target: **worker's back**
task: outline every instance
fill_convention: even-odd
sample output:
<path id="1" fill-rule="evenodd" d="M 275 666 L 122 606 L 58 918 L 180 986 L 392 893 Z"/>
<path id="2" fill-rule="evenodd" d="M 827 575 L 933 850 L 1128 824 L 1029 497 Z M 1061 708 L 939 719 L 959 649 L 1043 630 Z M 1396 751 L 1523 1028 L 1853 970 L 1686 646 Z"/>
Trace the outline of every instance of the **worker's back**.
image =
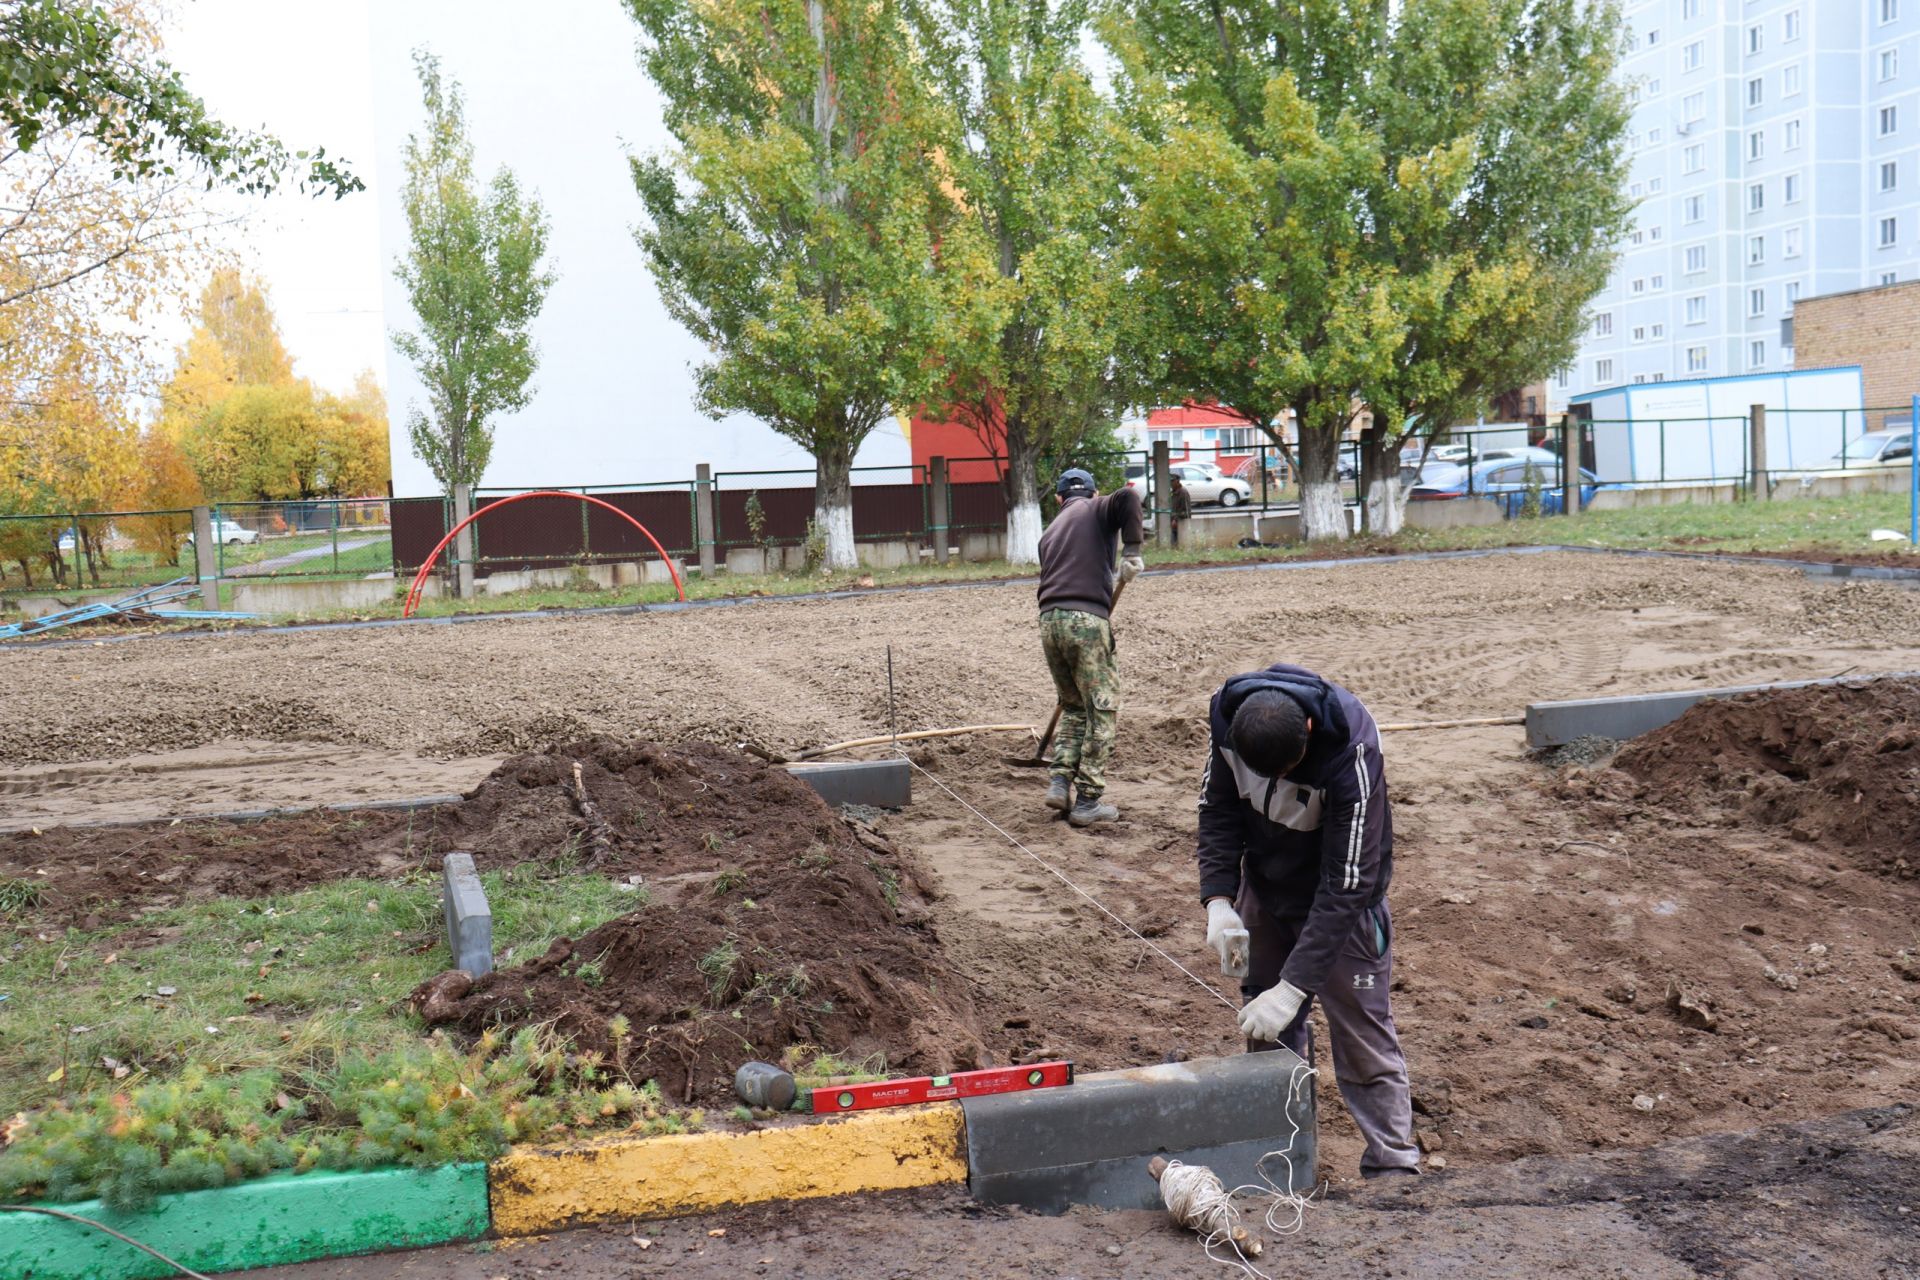
<path id="1" fill-rule="evenodd" d="M 1139 498 L 1131 489 L 1123 488 L 1113 494 L 1069 499 L 1039 540 L 1041 570 L 1038 597 L 1040 610 L 1065 609 L 1085 612 L 1104 618 L 1110 616 L 1115 580 L 1115 557 L 1117 541 L 1136 547 L 1141 539 Z"/>

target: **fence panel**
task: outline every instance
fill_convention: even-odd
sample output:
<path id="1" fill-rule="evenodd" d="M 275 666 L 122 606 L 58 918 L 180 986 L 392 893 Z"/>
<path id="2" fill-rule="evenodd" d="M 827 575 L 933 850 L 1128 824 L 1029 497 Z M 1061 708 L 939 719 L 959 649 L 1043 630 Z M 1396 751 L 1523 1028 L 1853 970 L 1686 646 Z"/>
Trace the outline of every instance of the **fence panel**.
<path id="1" fill-rule="evenodd" d="M 224 503 L 213 508 L 213 531 L 219 575 L 223 578 L 268 577 L 361 577 L 394 571 L 390 504 L 386 498 Z"/>
<path id="2" fill-rule="evenodd" d="M 450 504 L 444 497 L 393 499 L 390 504 L 393 557 L 396 573 L 414 574 L 451 526 Z"/>
<path id="3" fill-rule="evenodd" d="M 84 513 L 76 515 L 35 514 L 0 517 L 0 595 L 123 589 L 134 590 L 194 574 L 190 510 Z"/>
<path id="4" fill-rule="evenodd" d="M 683 559 L 697 555 L 694 528 L 692 489 L 692 485 L 597 493 L 593 495 L 631 516 L 643 525 L 670 555 Z M 588 512 L 587 536 L 591 559 L 627 561 L 658 558 L 650 544 L 630 523 L 609 511 L 582 503 Z"/>
<path id="5" fill-rule="evenodd" d="M 855 540 L 875 540 L 909 538 L 917 539 L 925 535 L 928 525 L 926 486 L 916 483 L 857 485 L 852 490 L 852 514 Z"/>
<path id="6" fill-rule="evenodd" d="M 798 545 L 805 541 L 807 527 L 814 515 L 814 487 L 720 488 L 716 477 L 715 494 L 716 545 L 723 553 L 726 548 L 766 545 Z M 756 496 L 761 515 L 761 524 L 757 538 L 749 516 L 749 505 Z"/>
<path id="7" fill-rule="evenodd" d="M 951 530 L 998 531 L 1005 528 L 1008 510 L 1004 486 L 997 482 L 951 483 Z"/>

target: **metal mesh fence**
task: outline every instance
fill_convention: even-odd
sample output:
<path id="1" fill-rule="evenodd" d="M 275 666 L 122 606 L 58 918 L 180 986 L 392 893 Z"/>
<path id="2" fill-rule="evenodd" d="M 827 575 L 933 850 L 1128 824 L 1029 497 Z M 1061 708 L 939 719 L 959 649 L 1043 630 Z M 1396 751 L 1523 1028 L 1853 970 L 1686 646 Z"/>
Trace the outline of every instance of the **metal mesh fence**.
<path id="1" fill-rule="evenodd" d="M 212 525 L 218 574 L 222 578 L 280 577 L 360 577 L 394 572 L 391 505 L 384 499 L 225 503 L 214 507 Z"/>
<path id="2" fill-rule="evenodd" d="M 0 516 L 0 595 L 140 588 L 160 584 L 193 572 L 192 512 L 180 511 L 110 512 Z"/>

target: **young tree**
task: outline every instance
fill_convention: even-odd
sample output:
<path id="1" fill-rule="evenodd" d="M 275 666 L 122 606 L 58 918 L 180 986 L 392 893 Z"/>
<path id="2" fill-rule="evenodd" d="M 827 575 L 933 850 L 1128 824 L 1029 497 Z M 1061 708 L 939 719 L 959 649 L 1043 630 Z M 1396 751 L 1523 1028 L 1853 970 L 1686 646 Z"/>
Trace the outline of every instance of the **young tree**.
<path id="1" fill-rule="evenodd" d="M 807 449 L 816 460 L 816 521 L 825 538 L 827 567 L 855 565 L 850 468 L 859 445 L 892 411 L 925 403 L 996 328 L 999 304 L 977 221 L 965 217 L 937 147 L 953 133 L 928 96 L 896 0 L 817 0 L 771 8 L 749 0 L 626 0 L 643 33 L 641 64 L 661 91 L 676 153 L 632 160 L 633 179 L 650 221 L 638 237 L 669 312 L 705 343 L 713 357 L 696 371 L 699 403 L 712 416 L 746 411 Z"/>
<path id="2" fill-rule="evenodd" d="M 258 283 L 246 279 L 235 269 L 223 268 L 215 272 L 201 295 L 201 328 L 212 337 L 231 363 L 234 380 L 243 385 L 271 385 L 293 381 L 292 359 L 284 345 L 266 293 Z"/>
<path id="3" fill-rule="evenodd" d="M 539 355 L 529 332 L 557 276 L 543 263 L 548 237 L 547 218 L 536 195 L 523 195 L 512 172 L 502 166 L 483 191 L 475 183 L 472 146 L 466 135 L 463 98 L 457 83 L 443 80 L 438 60 L 423 50 L 413 54 L 427 115 L 423 129 L 407 140 L 403 199 L 411 246 L 394 271 L 406 288 L 420 330 L 394 333 L 394 346 L 413 363 L 428 391 L 429 410 L 410 405 L 407 426 L 413 448 L 446 490 L 480 481 L 490 456 L 497 416 L 526 407 Z"/>
<path id="4" fill-rule="evenodd" d="M 1309 537 L 1345 536 L 1336 469 L 1340 442 L 1358 413 L 1370 408 L 1376 422 L 1377 525 L 1398 520 L 1393 441 L 1411 410 L 1437 415 L 1544 355 L 1538 326 L 1551 330 L 1545 349 L 1560 350 L 1562 317 L 1584 306 L 1619 225 L 1618 100 L 1611 83 L 1614 10 L 1580 0 L 1299 0 L 1278 4 L 1148 0 L 1111 31 L 1126 68 L 1127 99 L 1153 144 L 1141 161 L 1134 251 L 1148 308 L 1140 339 L 1169 391 L 1223 403 L 1276 438 L 1280 411 L 1290 408 L 1298 426 L 1303 528 Z"/>
<path id="5" fill-rule="evenodd" d="M 1018 565 L 1038 563 L 1042 458 L 1069 453 L 1085 434 L 1115 419 L 1125 403 L 1115 358 L 1129 297 L 1117 244 L 1121 196 L 1117 120 L 1096 90 L 1080 53 L 1090 14 L 1090 0 L 908 0 L 933 85 L 955 131 L 942 147 L 967 210 L 976 218 L 993 255 L 1004 320 L 974 367 L 952 369 L 951 409 L 988 443 L 1002 435 L 1008 462 L 1007 560 Z"/>

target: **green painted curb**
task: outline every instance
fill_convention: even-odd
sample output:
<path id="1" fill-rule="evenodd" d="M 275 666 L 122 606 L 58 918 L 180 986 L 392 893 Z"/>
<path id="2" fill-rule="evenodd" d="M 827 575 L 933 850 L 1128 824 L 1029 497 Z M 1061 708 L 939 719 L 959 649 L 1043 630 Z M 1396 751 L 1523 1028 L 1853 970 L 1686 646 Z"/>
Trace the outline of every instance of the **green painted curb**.
<path id="1" fill-rule="evenodd" d="M 200 1271 L 220 1272 L 483 1237 L 490 1225 L 486 1163 L 467 1163 L 431 1169 L 285 1174 L 226 1187 L 163 1196 L 149 1210 L 115 1213 L 96 1201 L 47 1206 L 97 1220 Z M 0 1276 L 21 1280 L 148 1280 L 177 1274 L 156 1259 L 90 1227 L 40 1214 L 0 1213 Z"/>

